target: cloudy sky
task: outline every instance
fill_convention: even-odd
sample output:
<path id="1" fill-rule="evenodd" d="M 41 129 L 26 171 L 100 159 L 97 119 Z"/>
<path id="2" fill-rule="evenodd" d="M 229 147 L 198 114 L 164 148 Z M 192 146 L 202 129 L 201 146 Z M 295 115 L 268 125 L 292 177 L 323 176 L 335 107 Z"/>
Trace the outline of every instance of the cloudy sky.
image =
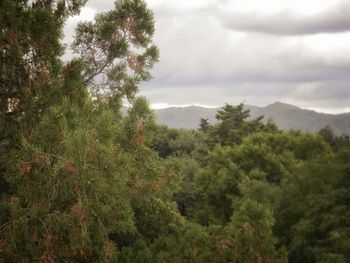
<path id="1" fill-rule="evenodd" d="M 153 80 L 140 86 L 140 93 L 148 98 L 153 106 L 158 107 L 173 105 L 192 105 L 221 106 L 225 103 L 236 104 L 243 101 L 247 104 L 262 106 L 278 101 L 324 112 L 334 113 L 350 111 L 350 0 L 183 0 L 171 1 L 163 0 L 145 0 L 154 13 L 156 22 L 155 44 L 160 48 L 160 61 L 153 70 Z M 71 41 L 75 24 L 80 20 L 91 20 L 96 12 L 104 11 L 113 7 L 113 0 L 89 0 L 79 17 L 71 18 L 67 23 L 65 31 L 65 42 Z"/>

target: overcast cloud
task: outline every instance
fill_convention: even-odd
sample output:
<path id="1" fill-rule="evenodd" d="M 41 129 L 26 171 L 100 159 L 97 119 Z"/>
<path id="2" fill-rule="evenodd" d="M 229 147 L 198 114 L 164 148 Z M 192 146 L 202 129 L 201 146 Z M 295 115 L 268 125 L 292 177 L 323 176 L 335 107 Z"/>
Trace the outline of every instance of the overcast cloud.
<path id="1" fill-rule="evenodd" d="M 350 0 L 343 1 L 329 0 L 244 0 L 181 0 L 175 1 L 149 0 L 146 1 L 155 14 L 156 26 L 155 42 L 160 50 L 160 60 L 153 72 L 154 79 L 141 85 L 140 93 L 145 96 L 155 105 L 186 105 L 195 104 L 213 106 L 220 106 L 227 102 L 235 104 L 244 101 L 248 104 L 263 106 L 278 100 L 302 107 L 328 112 L 350 111 Z M 90 0 L 79 17 L 72 18 L 66 23 L 66 42 L 71 42 L 75 23 L 82 19 L 91 20 L 96 12 L 107 10 L 113 7 L 113 0 Z"/>
<path id="2" fill-rule="evenodd" d="M 335 3 L 333 7 L 315 14 L 304 15 L 293 12 L 287 8 L 272 14 L 266 14 L 256 11 L 244 13 L 238 12 L 226 12 L 223 10 L 219 12 L 218 19 L 222 21 L 227 28 L 244 32 L 258 32 L 267 34 L 286 35 L 296 35 L 296 36 L 313 34 L 328 33 L 337 33 L 348 32 L 350 28 L 350 1 L 344 1 L 339 3 Z"/>

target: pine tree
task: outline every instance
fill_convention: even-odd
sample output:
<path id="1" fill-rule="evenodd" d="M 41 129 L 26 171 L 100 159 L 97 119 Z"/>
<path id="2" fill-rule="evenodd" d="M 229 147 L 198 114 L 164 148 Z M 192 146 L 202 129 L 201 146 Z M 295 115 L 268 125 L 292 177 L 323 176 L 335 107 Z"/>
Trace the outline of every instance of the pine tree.
<path id="1" fill-rule="evenodd" d="M 58 1 L 54 0 L 49 1 L 3 0 L 0 4 L 0 92 L 0 186 L 2 191 L 9 190 L 4 178 L 7 167 L 7 153 L 18 146 L 23 136 L 27 138 L 31 136 L 35 127 L 48 107 L 57 102 L 62 84 L 61 76 L 63 65 L 60 59 L 63 51 L 63 47 L 60 41 L 62 36 L 62 28 L 68 16 L 77 14 L 82 6 L 87 1 L 83 0 Z"/>
<path id="2" fill-rule="evenodd" d="M 278 128 L 269 120 L 266 125 L 262 122 L 263 116 L 257 118 L 249 121 L 250 113 L 249 109 L 245 109 L 244 103 L 235 106 L 227 104 L 221 109 L 217 112 L 216 119 L 220 122 L 214 126 L 211 132 L 212 139 L 214 144 L 217 143 L 221 145 L 227 145 L 231 146 L 240 144 L 242 142 L 243 138 L 252 133 L 258 132 L 259 131 L 276 132 Z"/>
<path id="3" fill-rule="evenodd" d="M 84 62 L 84 73 L 83 71 L 84 83 L 89 87 L 91 91 L 109 93 L 129 98 L 133 98 L 137 90 L 137 86 L 140 81 L 144 81 L 150 78 L 149 70 L 151 69 L 158 58 L 158 51 L 155 45 L 152 44 L 152 38 L 154 31 L 154 22 L 152 12 L 146 8 L 145 2 L 140 0 L 120 0 L 115 2 L 115 6 L 114 10 L 97 15 L 94 22 L 83 22 L 79 24 L 76 30 L 76 37 L 72 46 L 74 50 Z"/>
<path id="4" fill-rule="evenodd" d="M 89 70 L 89 63 L 100 57 L 83 56 L 64 65 L 60 59 L 63 49 L 60 41 L 63 23 L 68 15 L 75 14 L 85 1 L 20 1 L 2 1 L 1 24 L 5 24 L 0 43 L 5 46 L 1 59 L 1 82 L 6 88 L 1 95 L 2 119 L 1 143 L 7 146 L 6 154 L 1 157 L 1 175 L 9 191 L 1 196 L 0 205 L 1 213 L 0 256 L 7 262 L 110 262 L 116 260 L 120 240 L 112 238 L 122 233 L 141 232 L 136 207 L 138 193 L 159 193 L 157 202 L 167 200 L 168 193 L 161 188 L 168 183 L 167 175 L 157 163 L 157 158 L 147 147 L 147 132 L 153 125 L 151 113 L 144 100 L 132 100 L 133 107 L 124 119 L 120 115 L 121 98 L 126 97 L 130 98 L 135 95 L 137 82 L 149 78 L 149 71 L 157 57 L 157 50 L 151 43 L 153 31 L 153 17 L 142 0 L 116 1 L 115 9 L 97 17 L 90 29 L 95 32 L 102 32 L 97 41 L 110 44 L 104 51 L 108 53 L 105 58 L 113 64 L 97 69 L 100 74 L 106 73 L 114 75 L 105 87 L 112 93 L 97 94 L 92 98 L 89 78 L 97 72 Z M 110 71 L 115 65 L 113 59 L 128 60 L 129 65 L 119 76 Z M 121 30 L 125 34 L 121 44 L 112 42 Z M 146 47 L 146 51 L 140 55 L 136 55 L 129 50 L 129 49 Z M 82 39 L 83 32 L 78 30 L 77 43 Z M 123 82 L 122 86 L 115 87 L 113 80 Z M 118 46 L 123 46 L 121 55 Z M 168 214 L 168 205 L 163 210 Z"/>
<path id="5" fill-rule="evenodd" d="M 17 1 L 5 0 L 0 2 L 0 26 L 1 30 L 0 37 L 0 84 L 1 88 L 0 95 L 0 140 L 16 140 L 20 135 L 18 131 L 25 135 L 29 135 L 42 114 L 53 101 L 56 96 L 55 92 L 59 85 L 59 77 L 63 65 L 60 58 L 63 52 L 61 41 L 63 25 L 68 16 L 78 13 L 85 0 L 60 1 L 55 0 L 45 1 L 38 0 L 34 1 L 23 0 Z"/>

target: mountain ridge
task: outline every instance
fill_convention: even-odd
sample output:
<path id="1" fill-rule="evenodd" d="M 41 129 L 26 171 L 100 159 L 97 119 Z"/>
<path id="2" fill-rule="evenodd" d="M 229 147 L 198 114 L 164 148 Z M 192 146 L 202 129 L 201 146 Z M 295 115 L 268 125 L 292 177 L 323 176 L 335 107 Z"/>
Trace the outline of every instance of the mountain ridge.
<path id="1" fill-rule="evenodd" d="M 346 134 L 350 135 L 350 113 L 333 114 L 325 113 L 321 113 L 313 110 L 303 109 L 293 105 L 277 101 L 266 106 L 262 106 L 245 105 L 246 108 L 250 110 L 251 118 L 256 118 L 260 116 L 264 116 L 264 121 L 270 119 L 275 122 L 280 129 L 285 130 L 296 129 L 307 132 L 316 132 L 329 125 L 337 135 Z M 173 128 L 195 129 L 199 127 L 200 118 L 207 118 L 209 122 L 213 124 L 216 123 L 215 113 L 222 107 L 214 108 L 209 108 L 201 106 L 191 105 L 192 106 L 180 107 L 169 107 L 167 108 L 154 110 L 156 115 L 156 119 L 159 124 L 163 124 Z"/>

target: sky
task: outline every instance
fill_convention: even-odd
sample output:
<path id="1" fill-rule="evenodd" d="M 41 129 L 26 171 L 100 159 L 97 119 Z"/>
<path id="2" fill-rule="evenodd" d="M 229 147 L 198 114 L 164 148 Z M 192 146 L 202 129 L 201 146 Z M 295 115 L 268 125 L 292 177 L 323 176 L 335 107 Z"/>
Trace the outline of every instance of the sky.
<path id="1" fill-rule="evenodd" d="M 242 102 L 250 105 L 263 106 L 279 101 L 322 112 L 333 113 L 350 112 L 350 0 L 183 0 L 171 1 L 163 0 L 145 0 L 154 14 L 156 31 L 153 39 L 160 51 L 160 60 L 153 70 L 153 80 L 140 84 L 140 94 L 146 96 L 154 108 L 184 105 L 221 106 L 226 103 L 235 104 Z M 68 19 L 65 29 L 65 43 L 71 42 L 74 34 L 74 27 L 79 20 L 92 20 L 95 14 L 113 8 L 113 0 L 89 0 L 79 16 Z"/>

